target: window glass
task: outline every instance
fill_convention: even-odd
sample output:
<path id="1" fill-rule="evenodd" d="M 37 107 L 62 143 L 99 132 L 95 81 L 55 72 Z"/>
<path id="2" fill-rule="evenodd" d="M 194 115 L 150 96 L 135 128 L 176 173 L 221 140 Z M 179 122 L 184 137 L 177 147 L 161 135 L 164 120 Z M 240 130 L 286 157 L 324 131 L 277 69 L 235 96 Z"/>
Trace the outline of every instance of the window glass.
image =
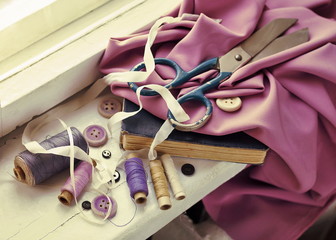
<path id="1" fill-rule="evenodd" d="M 21 55 L 19 60 L 13 56 L 23 50 L 58 30 L 100 7 L 103 5 L 113 1 L 118 2 L 117 0 L 31 0 L 0 0 L 0 67 L 0 76 L 9 71 L 15 71 L 14 66 L 19 64 L 26 59 L 34 55 L 36 53 L 31 52 Z"/>

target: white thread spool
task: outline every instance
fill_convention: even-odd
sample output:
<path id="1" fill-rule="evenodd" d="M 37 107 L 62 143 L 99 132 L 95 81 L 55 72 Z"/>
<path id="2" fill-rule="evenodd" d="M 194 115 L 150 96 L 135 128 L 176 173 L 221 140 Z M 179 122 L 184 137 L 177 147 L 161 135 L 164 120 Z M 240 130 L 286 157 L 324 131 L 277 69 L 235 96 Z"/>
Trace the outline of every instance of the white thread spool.
<path id="1" fill-rule="evenodd" d="M 177 200 L 181 200 L 185 198 L 186 197 L 185 193 L 178 176 L 174 163 L 170 155 L 169 154 L 165 154 L 161 156 L 162 163 L 164 167 L 164 171 L 165 171 L 167 177 L 172 189 L 174 196 Z"/>

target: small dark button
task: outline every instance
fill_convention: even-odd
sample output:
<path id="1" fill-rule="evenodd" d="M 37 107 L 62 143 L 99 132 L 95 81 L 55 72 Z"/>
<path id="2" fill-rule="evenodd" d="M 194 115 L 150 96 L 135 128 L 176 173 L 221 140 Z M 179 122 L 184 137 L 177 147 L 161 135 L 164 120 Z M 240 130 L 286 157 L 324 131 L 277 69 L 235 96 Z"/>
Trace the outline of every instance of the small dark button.
<path id="1" fill-rule="evenodd" d="M 106 159 L 107 159 L 111 158 L 111 152 L 109 150 L 105 150 L 102 152 L 102 156 Z"/>
<path id="2" fill-rule="evenodd" d="M 120 174 L 116 169 L 115 172 L 113 176 L 114 180 L 115 183 L 119 182 L 120 178 Z M 108 183 L 108 184 L 112 184 L 112 180 L 111 179 Z"/>
<path id="3" fill-rule="evenodd" d="M 120 174 L 116 169 L 115 172 L 113 176 L 114 178 L 115 183 L 119 182 L 120 178 Z"/>
<path id="4" fill-rule="evenodd" d="M 189 176 L 194 174 L 195 170 L 194 166 L 190 164 L 186 163 L 188 164 L 184 164 L 181 169 L 182 173 L 185 175 Z"/>
<path id="5" fill-rule="evenodd" d="M 86 201 L 82 202 L 82 205 L 83 209 L 90 210 L 91 208 L 91 203 L 89 201 Z"/>

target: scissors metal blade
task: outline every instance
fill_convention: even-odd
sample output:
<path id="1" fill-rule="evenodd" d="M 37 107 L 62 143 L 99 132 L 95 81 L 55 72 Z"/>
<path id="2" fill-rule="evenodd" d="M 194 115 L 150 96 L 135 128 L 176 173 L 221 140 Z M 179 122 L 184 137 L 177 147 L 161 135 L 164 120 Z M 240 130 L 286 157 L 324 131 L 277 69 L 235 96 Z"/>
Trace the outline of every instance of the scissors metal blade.
<path id="1" fill-rule="evenodd" d="M 247 39 L 241 44 L 241 46 L 249 55 L 253 57 L 263 49 L 275 39 L 278 37 L 294 24 L 297 22 L 297 19 L 291 18 L 284 18 L 282 19 L 276 19 L 267 24 L 263 27 L 254 33 Z"/>
<path id="2" fill-rule="evenodd" d="M 291 48 L 299 45 L 308 41 L 309 39 L 309 33 L 308 28 L 304 28 L 304 29 L 299 30 L 290 34 L 285 35 L 280 37 L 276 39 L 272 42 L 254 57 L 252 59 L 249 63 L 255 62 L 265 57 L 273 55 L 280 52 Z"/>
<path id="3" fill-rule="evenodd" d="M 228 52 L 228 53 L 218 59 L 218 67 L 221 72 L 233 72 L 251 60 L 254 56 L 260 52 L 268 45 L 272 42 L 294 24 L 298 20 L 291 18 L 284 18 L 282 19 L 276 19 L 267 24 L 263 27 L 254 33 L 247 39 L 242 43 Z"/>

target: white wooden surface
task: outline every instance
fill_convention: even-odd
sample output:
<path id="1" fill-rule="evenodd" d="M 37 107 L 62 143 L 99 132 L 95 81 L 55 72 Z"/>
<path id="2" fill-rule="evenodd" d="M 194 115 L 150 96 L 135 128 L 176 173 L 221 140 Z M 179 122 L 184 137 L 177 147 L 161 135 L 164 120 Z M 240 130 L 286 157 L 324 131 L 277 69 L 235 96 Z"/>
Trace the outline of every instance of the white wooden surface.
<path id="1" fill-rule="evenodd" d="M 0 239 L 22 240 L 53 239 L 145 239 L 157 231 L 201 199 L 207 194 L 245 167 L 246 165 L 205 160 L 174 158 L 178 171 L 185 162 L 192 163 L 196 169 L 195 175 L 188 177 L 179 172 L 187 197 L 183 200 L 179 201 L 172 199 L 173 207 L 165 212 L 159 209 L 150 179 L 148 181 L 150 190 L 147 203 L 143 205 L 135 205 L 129 196 L 129 192 L 125 179 L 125 174 L 122 166 L 117 166 L 122 178 L 113 190 L 112 195 L 118 202 L 118 213 L 111 221 L 101 225 L 92 224 L 83 219 L 76 206 L 67 207 L 61 204 L 57 198 L 61 187 L 69 176 L 68 170 L 63 172 L 34 187 L 30 187 L 17 181 L 14 176 L 12 169 L 15 155 L 24 150 L 21 141 L 22 127 L 0 140 Z M 119 36 L 128 34 L 149 24 L 176 6 L 181 0 L 167 1 L 147 0 L 144 4 L 95 30 L 8 79 L 0 83 L 0 137 L 12 131 L 18 126 L 22 125 L 34 116 L 42 113 L 76 93 L 94 81 L 98 77 L 97 64 L 110 36 Z M 87 106 L 62 118 L 68 125 L 76 127 L 82 131 L 87 126 L 94 123 L 106 126 L 106 120 L 99 115 L 96 109 L 99 98 Z M 52 125 L 40 132 L 40 141 L 63 130 Z M 106 148 L 113 149 L 115 145 L 109 143 L 105 147 L 89 149 L 93 158 L 101 158 L 101 151 Z M 79 203 L 85 200 L 92 200 L 95 194 L 87 190 L 79 199 Z M 149 176 L 148 163 L 146 169 Z M 87 214 L 92 214 L 90 210 Z"/>
<path id="2" fill-rule="evenodd" d="M 80 212 L 75 205 L 68 207 L 61 204 L 57 198 L 61 187 L 69 175 L 67 170 L 34 187 L 30 187 L 16 180 L 12 171 L 13 167 L 13 162 L 15 155 L 24 150 L 21 144 L 20 130 L 0 148 L 0 239 L 21 240 L 29 240 L 42 239 L 46 240 L 57 239 L 100 239 L 124 239 L 141 240 L 147 238 L 178 216 L 224 182 L 243 169 L 245 165 L 241 164 L 213 161 L 201 159 L 173 158 L 187 197 L 183 200 L 176 200 L 172 198 L 172 208 L 164 211 L 159 209 L 150 178 L 146 179 L 149 185 L 149 195 L 145 205 L 135 205 L 129 195 L 129 190 L 125 178 L 125 174 L 121 165 L 117 168 L 121 174 L 121 180 L 116 185 L 112 192 L 112 196 L 118 201 L 118 214 L 110 221 L 100 225 L 90 223 L 83 219 Z M 76 127 L 82 132 L 87 125 L 94 124 L 99 124 L 106 127 L 106 120 L 97 113 L 99 98 L 88 105 L 61 118 L 69 125 Z M 101 152 L 105 149 L 115 149 L 116 145 L 112 145 L 110 141 L 105 146 L 97 148 L 90 148 L 90 157 L 101 159 Z M 57 124 L 48 127 L 39 133 L 39 140 L 62 131 Z M 185 163 L 192 163 L 196 170 L 193 176 L 184 176 L 179 169 Z M 85 200 L 92 200 L 96 193 L 86 191 L 79 199 L 79 203 Z M 149 176 L 148 162 L 145 162 L 146 170 Z M 85 213 L 92 215 L 90 210 Z"/>

